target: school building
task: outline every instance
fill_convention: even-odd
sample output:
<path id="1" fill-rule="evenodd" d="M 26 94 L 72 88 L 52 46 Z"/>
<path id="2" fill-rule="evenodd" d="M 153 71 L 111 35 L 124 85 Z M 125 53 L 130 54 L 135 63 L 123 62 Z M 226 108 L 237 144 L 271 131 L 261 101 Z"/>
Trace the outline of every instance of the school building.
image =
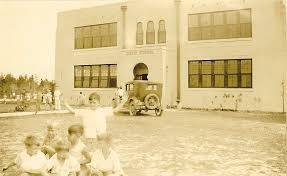
<path id="1" fill-rule="evenodd" d="M 224 109 L 260 111 L 283 111 L 282 81 L 286 80 L 287 64 L 287 13 L 285 0 L 129 0 L 125 2 L 62 12 L 58 14 L 56 41 L 55 81 L 66 98 L 68 97 L 72 104 L 82 91 L 86 95 L 97 91 L 103 104 L 108 104 L 114 95 L 117 87 L 124 86 L 126 82 L 133 80 L 146 80 L 163 83 L 163 97 L 162 102 L 165 107 L 179 104 L 183 107 L 203 109 Z"/>

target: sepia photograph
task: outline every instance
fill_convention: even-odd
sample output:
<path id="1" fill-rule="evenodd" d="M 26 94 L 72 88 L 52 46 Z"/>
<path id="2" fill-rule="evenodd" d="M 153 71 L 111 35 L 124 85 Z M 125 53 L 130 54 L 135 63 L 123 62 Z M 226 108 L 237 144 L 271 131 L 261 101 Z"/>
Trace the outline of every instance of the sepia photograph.
<path id="1" fill-rule="evenodd" d="M 287 0 L 0 0 L 0 176 L 287 176 L 287 171 L 287 22 Z"/>

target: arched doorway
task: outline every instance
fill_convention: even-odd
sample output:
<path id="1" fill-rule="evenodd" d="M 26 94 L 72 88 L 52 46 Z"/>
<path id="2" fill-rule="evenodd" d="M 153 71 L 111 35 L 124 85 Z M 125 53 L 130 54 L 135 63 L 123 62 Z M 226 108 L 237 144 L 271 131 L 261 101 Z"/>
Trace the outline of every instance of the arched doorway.
<path id="1" fill-rule="evenodd" d="M 148 66 L 147 68 L 146 64 L 142 63 L 137 63 L 139 64 L 136 64 L 133 70 L 134 78 L 134 80 L 148 80 Z"/>

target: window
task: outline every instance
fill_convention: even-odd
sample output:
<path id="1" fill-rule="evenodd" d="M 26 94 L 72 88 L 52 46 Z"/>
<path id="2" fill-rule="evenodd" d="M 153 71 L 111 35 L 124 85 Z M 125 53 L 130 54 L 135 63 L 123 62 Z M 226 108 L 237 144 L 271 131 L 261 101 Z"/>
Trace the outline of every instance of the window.
<path id="1" fill-rule="evenodd" d="M 242 60 L 241 63 L 241 85 L 242 87 L 246 87 L 247 88 L 252 87 L 252 65 L 251 60 Z"/>
<path id="2" fill-rule="evenodd" d="M 189 41 L 197 40 L 201 40 L 201 31 L 199 23 L 199 15 L 189 15 L 188 26 L 189 26 L 188 33 L 188 37 Z"/>
<path id="3" fill-rule="evenodd" d="M 100 73 L 99 75 L 100 69 L 99 70 L 100 66 L 99 65 L 95 65 L 93 66 L 92 67 L 92 71 L 91 86 L 93 88 L 98 88 L 99 86 L 99 79 Z"/>
<path id="4" fill-rule="evenodd" d="M 74 69 L 74 76 L 75 74 L 74 79 L 74 87 L 77 88 L 82 87 L 82 67 L 80 66 L 75 66 Z"/>
<path id="5" fill-rule="evenodd" d="M 117 23 L 109 23 L 105 24 L 95 25 L 90 26 L 78 27 L 75 28 L 75 49 L 93 48 L 108 47 L 117 46 Z"/>
<path id="6" fill-rule="evenodd" d="M 238 14 L 239 14 L 238 11 L 230 11 L 226 12 L 226 26 L 227 30 L 226 31 L 226 36 L 227 34 L 226 38 L 236 38 L 240 37 L 240 28 Z"/>
<path id="7" fill-rule="evenodd" d="M 188 15 L 188 41 L 205 40 L 217 39 L 236 38 L 247 38 L 252 37 L 252 26 L 251 9 L 244 9 L 240 10 L 236 10 L 228 11 L 216 12 L 197 14 L 192 14 Z"/>
<path id="8" fill-rule="evenodd" d="M 200 67 L 199 61 L 190 61 L 189 64 L 189 70 L 188 68 L 189 76 L 189 87 L 195 88 L 199 87 L 199 65 Z"/>
<path id="9" fill-rule="evenodd" d="M 109 69 L 110 67 L 110 76 L 109 83 L 109 87 L 117 87 L 117 69 L 116 65 L 110 65 Z"/>
<path id="10" fill-rule="evenodd" d="M 222 39 L 226 38 L 225 35 L 225 22 L 224 18 L 225 16 L 224 12 L 218 12 L 213 14 L 213 22 L 214 38 L 217 39 Z"/>
<path id="11" fill-rule="evenodd" d="M 206 62 L 202 62 L 201 67 L 202 67 L 201 71 L 202 77 L 202 87 L 206 87 L 207 88 L 211 87 L 212 70 L 212 68 L 211 61 L 204 61 Z"/>
<path id="12" fill-rule="evenodd" d="M 165 21 L 164 20 L 160 20 L 159 22 L 158 37 L 158 43 L 166 43 L 166 36 Z"/>
<path id="13" fill-rule="evenodd" d="M 191 88 L 252 88 L 252 59 L 231 59 L 229 60 L 203 60 L 189 61 L 188 68 L 188 87 Z"/>
<path id="14" fill-rule="evenodd" d="M 84 48 L 92 48 L 93 41 L 91 40 L 93 39 L 91 33 L 91 28 L 92 30 L 91 26 L 86 26 L 88 27 L 84 27 L 83 30 L 83 34 Z"/>
<path id="15" fill-rule="evenodd" d="M 214 87 L 217 88 L 224 88 L 225 82 L 224 84 L 225 68 L 224 61 L 220 60 L 221 61 L 214 61 Z"/>
<path id="16" fill-rule="evenodd" d="M 136 39 L 136 45 L 143 45 L 143 27 L 141 22 L 140 22 L 138 23 L 137 24 Z"/>
<path id="17" fill-rule="evenodd" d="M 75 48 L 80 49 L 82 49 L 84 47 L 83 32 L 83 28 L 75 28 Z"/>
<path id="18" fill-rule="evenodd" d="M 212 39 L 213 35 L 212 34 L 213 30 L 212 32 L 212 24 L 211 20 L 212 22 L 211 16 L 212 18 L 211 14 L 207 14 L 209 13 L 205 14 L 201 14 L 200 17 L 201 34 L 202 41 L 203 40 L 205 40 Z"/>
<path id="19" fill-rule="evenodd" d="M 108 86 L 108 65 L 101 65 L 100 68 L 100 87 L 103 88 L 107 88 Z"/>
<path id="20" fill-rule="evenodd" d="M 126 90 L 129 91 L 133 91 L 134 85 L 132 84 L 127 84 L 126 86 Z"/>
<path id="21" fill-rule="evenodd" d="M 83 84 L 82 84 L 84 88 L 89 88 L 90 86 L 90 81 L 91 75 L 90 68 L 91 70 L 90 66 L 84 66 L 83 69 L 83 76 L 84 74 L 83 80 Z"/>
<path id="22" fill-rule="evenodd" d="M 252 26 L 251 21 L 252 23 L 251 18 L 251 11 L 247 9 L 243 9 L 245 10 L 240 10 L 240 27 L 241 37 L 252 37 Z"/>
<path id="23" fill-rule="evenodd" d="M 238 76 L 239 78 L 238 71 L 238 61 L 236 60 L 228 60 L 227 63 L 227 69 L 228 87 L 234 88 L 238 87 Z"/>
<path id="24" fill-rule="evenodd" d="M 146 90 L 157 90 L 157 85 L 153 85 L 149 84 L 151 85 L 147 85 Z"/>
<path id="25" fill-rule="evenodd" d="M 151 21 L 150 20 L 147 24 L 146 39 L 146 44 L 155 44 L 155 36 L 154 23 Z"/>
<path id="26" fill-rule="evenodd" d="M 78 65 L 74 67 L 74 87 L 77 88 L 113 88 L 117 87 L 117 65 Z"/>

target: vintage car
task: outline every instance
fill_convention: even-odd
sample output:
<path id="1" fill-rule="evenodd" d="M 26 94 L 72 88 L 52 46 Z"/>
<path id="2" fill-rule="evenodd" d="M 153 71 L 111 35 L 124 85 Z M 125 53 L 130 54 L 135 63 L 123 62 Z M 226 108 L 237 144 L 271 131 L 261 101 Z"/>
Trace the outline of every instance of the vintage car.
<path id="1" fill-rule="evenodd" d="M 128 97 L 125 103 L 124 103 L 123 107 L 127 108 L 131 116 L 132 115 L 137 115 L 139 112 L 153 110 L 157 116 L 161 116 L 162 114 L 161 97 L 162 99 L 162 85 L 161 83 L 153 82 L 145 80 L 136 80 L 126 83 L 126 90 Z"/>

